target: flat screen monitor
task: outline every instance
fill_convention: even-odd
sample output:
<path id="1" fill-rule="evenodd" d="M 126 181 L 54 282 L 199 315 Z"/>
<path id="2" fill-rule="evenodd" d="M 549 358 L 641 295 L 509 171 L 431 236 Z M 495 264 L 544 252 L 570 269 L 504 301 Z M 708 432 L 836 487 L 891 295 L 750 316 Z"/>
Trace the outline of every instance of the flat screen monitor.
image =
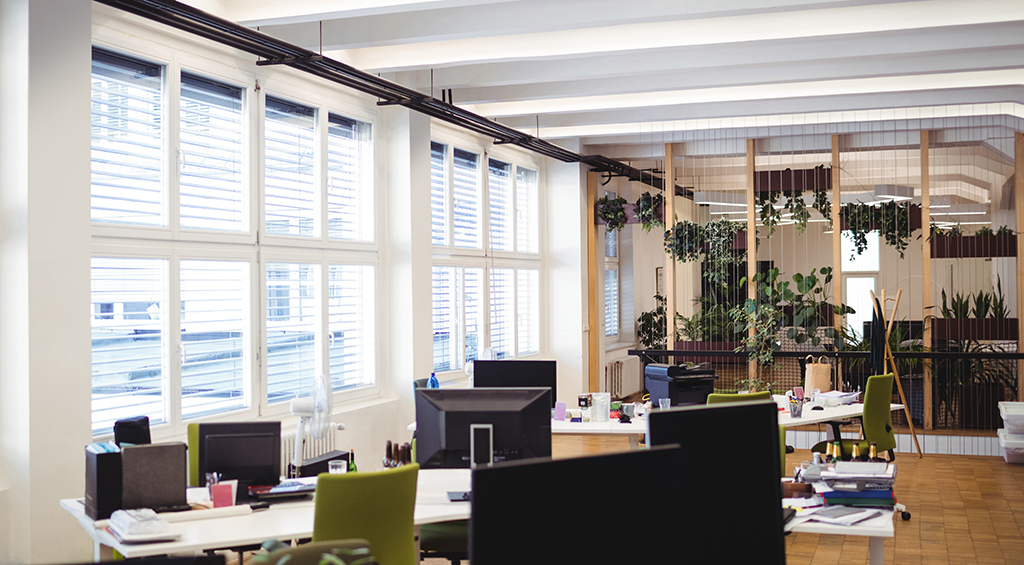
<path id="1" fill-rule="evenodd" d="M 422 468 L 470 468 L 471 425 L 492 425 L 491 448 L 494 462 L 551 456 L 551 425 L 550 390 L 546 388 L 475 388 L 471 389 L 416 389 L 417 461 Z"/>
<path id="2" fill-rule="evenodd" d="M 547 387 L 551 389 L 551 396 L 552 408 L 557 400 L 557 385 L 556 360 L 478 360 L 473 363 L 473 375 L 474 387 Z"/>
<path id="3" fill-rule="evenodd" d="M 245 422 L 241 423 L 205 423 L 198 426 L 199 486 L 206 486 L 206 474 L 212 472 L 220 473 L 222 480 L 238 479 L 239 483 L 237 499 L 242 500 L 247 496 L 247 486 L 277 485 L 280 481 L 281 469 L 281 433 L 280 422 Z"/>
<path id="4" fill-rule="evenodd" d="M 671 479 L 689 486 L 683 531 L 693 542 L 716 550 L 717 561 L 741 563 L 785 563 L 780 475 L 780 447 L 776 404 L 770 401 L 721 404 L 680 408 L 649 413 L 649 445 L 680 444 L 686 457 L 685 472 Z M 656 495 L 649 502 L 657 505 Z"/>
<path id="5" fill-rule="evenodd" d="M 703 515 L 703 510 L 692 505 L 687 498 L 692 488 L 708 488 L 706 481 L 696 485 L 683 483 L 684 455 L 679 448 L 664 447 L 579 458 L 515 462 L 474 469 L 472 476 L 471 514 L 469 532 L 469 557 L 472 565 L 501 565 L 539 562 L 556 563 L 682 563 L 687 556 L 703 555 L 708 546 L 690 536 L 682 526 L 685 514 Z M 717 525 L 737 536 L 726 520 Z"/>

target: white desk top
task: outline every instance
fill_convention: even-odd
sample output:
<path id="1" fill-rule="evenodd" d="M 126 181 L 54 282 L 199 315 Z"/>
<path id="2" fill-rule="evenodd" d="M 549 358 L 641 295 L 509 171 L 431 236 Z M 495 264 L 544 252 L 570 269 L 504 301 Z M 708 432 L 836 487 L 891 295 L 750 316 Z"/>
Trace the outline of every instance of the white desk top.
<path id="1" fill-rule="evenodd" d="M 808 406 L 804 406 L 801 418 L 793 418 L 791 414 L 788 410 L 780 412 L 778 418 L 780 425 L 784 425 L 788 427 L 802 425 L 819 423 L 850 418 L 863 415 L 863 403 L 855 403 L 847 405 L 831 407 L 825 407 L 821 410 L 813 410 Z M 899 404 L 890 404 L 890 410 L 895 411 L 903 409 L 903 405 Z"/>
<path id="2" fill-rule="evenodd" d="M 626 435 L 645 434 L 648 430 L 646 418 L 640 418 L 624 424 L 615 419 L 604 422 L 576 422 L 552 420 L 552 434 L 612 435 Z"/>
<path id="3" fill-rule="evenodd" d="M 802 533 L 832 534 L 839 535 L 852 535 L 872 537 L 894 537 L 893 510 L 882 510 L 882 515 L 848 526 L 828 524 L 820 522 L 809 521 L 813 515 L 802 517 L 795 517 L 785 525 L 784 530 Z"/>
<path id="4" fill-rule="evenodd" d="M 311 500 L 274 504 L 268 509 L 244 515 L 170 523 L 170 530 L 183 533 L 180 539 L 172 542 L 137 544 L 126 544 L 119 541 L 105 529 L 106 521 L 94 522 L 85 515 L 82 499 L 64 499 L 59 503 L 79 521 L 94 540 L 115 549 L 127 558 L 142 557 L 172 553 L 187 553 L 210 549 L 231 548 L 249 545 L 257 545 L 268 539 L 286 540 L 312 537 L 315 504 Z M 467 502 L 448 502 L 447 491 L 469 491 L 471 482 L 469 469 L 430 469 L 419 471 L 414 521 L 416 525 L 469 518 L 471 505 Z"/>

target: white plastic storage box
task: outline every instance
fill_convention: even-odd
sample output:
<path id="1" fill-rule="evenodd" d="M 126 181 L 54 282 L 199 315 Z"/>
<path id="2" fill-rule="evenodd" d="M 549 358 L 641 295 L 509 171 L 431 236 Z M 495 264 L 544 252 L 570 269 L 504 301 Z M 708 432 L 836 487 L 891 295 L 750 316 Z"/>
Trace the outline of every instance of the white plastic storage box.
<path id="1" fill-rule="evenodd" d="M 1004 401 L 998 403 L 1000 413 L 1004 423 L 1004 428 L 1007 434 L 1018 435 L 1024 435 L 1024 402 L 1012 402 Z"/>
<path id="2" fill-rule="evenodd" d="M 1004 453 L 1004 458 L 1007 463 L 1024 464 L 1024 435 L 1016 435 L 1008 434 L 1005 429 L 1001 428 L 997 432 L 1000 445 L 1003 449 Z"/>

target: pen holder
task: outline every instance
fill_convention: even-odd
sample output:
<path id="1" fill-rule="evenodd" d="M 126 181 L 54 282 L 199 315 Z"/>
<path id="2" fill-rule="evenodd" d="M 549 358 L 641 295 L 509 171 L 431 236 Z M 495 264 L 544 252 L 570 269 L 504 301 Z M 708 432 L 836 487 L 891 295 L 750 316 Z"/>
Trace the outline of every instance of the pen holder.
<path id="1" fill-rule="evenodd" d="M 790 410 L 792 418 L 798 418 L 802 417 L 803 402 L 795 399 L 790 399 Z"/>

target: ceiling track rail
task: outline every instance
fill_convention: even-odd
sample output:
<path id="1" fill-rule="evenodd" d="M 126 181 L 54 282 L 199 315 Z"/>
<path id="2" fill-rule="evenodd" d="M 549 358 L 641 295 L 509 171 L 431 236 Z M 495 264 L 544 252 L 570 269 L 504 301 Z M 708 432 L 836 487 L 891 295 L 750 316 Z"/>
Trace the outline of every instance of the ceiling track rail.
<path id="1" fill-rule="evenodd" d="M 604 172 L 663 189 L 663 179 L 620 162 L 600 155 L 584 156 L 479 115 L 372 74 L 360 70 L 299 46 L 285 42 L 255 30 L 221 18 L 173 0 L 95 0 L 101 3 L 237 49 L 259 57 L 256 65 L 285 65 L 379 98 L 378 105 L 399 105 L 485 136 L 491 137 L 496 144 L 508 144 L 517 146 L 566 163 L 578 162 L 588 165 L 596 172 Z M 676 186 L 676 193 L 693 197 L 690 191 Z"/>

